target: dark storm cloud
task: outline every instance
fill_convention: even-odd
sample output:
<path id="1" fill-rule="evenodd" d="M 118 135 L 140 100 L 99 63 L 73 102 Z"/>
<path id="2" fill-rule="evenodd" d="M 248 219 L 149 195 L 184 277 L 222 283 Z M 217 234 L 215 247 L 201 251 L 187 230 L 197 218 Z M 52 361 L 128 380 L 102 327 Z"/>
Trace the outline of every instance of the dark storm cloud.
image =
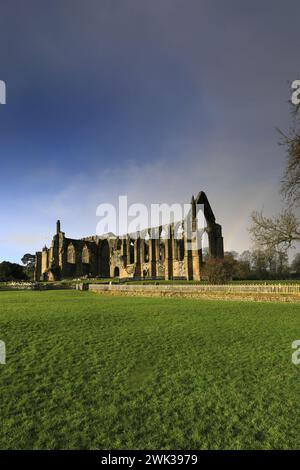
<path id="1" fill-rule="evenodd" d="M 50 221 L 61 215 L 77 235 L 96 230 L 95 208 L 98 203 L 115 199 L 118 194 L 126 192 L 134 201 L 147 202 L 175 199 L 184 202 L 188 200 L 192 191 L 206 190 L 214 205 L 217 217 L 224 225 L 227 248 L 243 249 L 249 242 L 246 229 L 249 212 L 264 205 L 274 211 L 279 200 L 276 196 L 284 159 L 283 150 L 277 146 L 278 137 L 274 127 L 288 128 L 289 122 L 289 81 L 300 77 L 298 22 L 300 7 L 297 1 L 178 1 L 102 1 L 0 1 L 0 79 L 7 81 L 8 105 L 0 107 L 0 154 L 2 175 L 1 200 L 10 192 L 10 200 L 1 203 L 2 234 L 2 257 L 23 254 L 7 242 L 13 233 L 48 233 Z M 78 210 L 83 224 L 72 216 Z M 236 227 L 237 213 L 241 224 Z M 29 214 L 27 201 L 32 209 Z"/>

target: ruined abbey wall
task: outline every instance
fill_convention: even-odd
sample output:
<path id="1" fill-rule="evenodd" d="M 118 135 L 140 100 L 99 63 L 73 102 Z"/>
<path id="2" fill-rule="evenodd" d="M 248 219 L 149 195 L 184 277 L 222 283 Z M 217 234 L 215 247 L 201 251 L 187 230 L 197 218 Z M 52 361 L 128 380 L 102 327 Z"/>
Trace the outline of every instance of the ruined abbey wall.
<path id="1" fill-rule="evenodd" d="M 50 248 L 45 247 L 42 251 L 36 253 L 35 280 L 56 280 L 69 278 L 94 277 L 111 278 L 115 277 L 126 278 L 157 278 L 172 279 L 176 278 L 200 280 L 203 265 L 202 250 L 197 248 L 188 249 L 189 240 L 182 229 L 184 222 L 174 223 L 167 226 L 154 229 L 148 229 L 135 234 L 127 234 L 121 237 L 109 236 L 94 236 L 81 239 L 75 239 L 67 238 L 60 228 L 60 223 L 58 220 L 56 233 L 53 238 Z M 221 226 L 215 222 L 214 216 L 205 194 L 201 191 L 196 199 L 192 199 L 194 205 L 203 204 L 205 217 L 207 224 L 206 230 L 209 242 L 209 257 L 223 258 L 223 240 Z M 193 213 L 193 224 L 196 225 L 196 213 Z M 176 237 L 177 231 L 183 232 L 181 238 Z M 153 238 L 153 230 L 156 230 L 156 238 Z"/>

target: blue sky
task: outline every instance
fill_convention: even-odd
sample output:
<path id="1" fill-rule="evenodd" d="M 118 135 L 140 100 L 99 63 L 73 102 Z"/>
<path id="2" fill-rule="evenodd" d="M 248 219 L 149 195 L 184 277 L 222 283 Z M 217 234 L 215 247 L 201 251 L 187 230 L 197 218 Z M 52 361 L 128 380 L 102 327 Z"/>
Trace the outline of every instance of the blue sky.
<path id="1" fill-rule="evenodd" d="M 284 166 L 284 149 L 278 146 L 276 127 L 287 129 L 291 121 L 288 103 L 290 96 L 289 82 L 300 77 L 299 49 L 300 39 L 298 26 L 300 7 L 299 1 L 177 0 L 152 1 L 136 0 L 52 0 L 0 1 L 0 78 L 7 84 L 7 104 L 0 107 L 0 152 L 1 170 L 0 201 L 0 260 L 19 261 L 25 252 L 34 252 L 50 242 L 57 217 L 62 220 L 62 228 L 68 236 L 79 237 L 96 233 L 96 206 L 104 202 L 115 203 L 119 195 L 127 194 L 130 202 L 189 202 L 191 194 L 203 190 L 207 193 L 218 222 L 223 225 L 225 249 L 240 251 L 250 246 L 248 231 L 250 211 L 263 208 L 270 214 L 280 209 L 279 182 Z"/>

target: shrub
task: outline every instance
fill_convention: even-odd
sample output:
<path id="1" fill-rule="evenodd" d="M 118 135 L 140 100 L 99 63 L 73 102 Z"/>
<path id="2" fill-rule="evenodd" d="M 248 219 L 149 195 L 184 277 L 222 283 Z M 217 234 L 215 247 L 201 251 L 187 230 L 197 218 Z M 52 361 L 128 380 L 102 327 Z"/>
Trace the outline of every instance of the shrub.
<path id="1" fill-rule="evenodd" d="M 224 284 L 230 281 L 233 277 L 235 273 L 237 262 L 231 255 L 227 255 L 222 259 L 218 259 L 212 258 L 207 261 L 204 266 L 203 274 L 205 279 L 211 284 Z"/>

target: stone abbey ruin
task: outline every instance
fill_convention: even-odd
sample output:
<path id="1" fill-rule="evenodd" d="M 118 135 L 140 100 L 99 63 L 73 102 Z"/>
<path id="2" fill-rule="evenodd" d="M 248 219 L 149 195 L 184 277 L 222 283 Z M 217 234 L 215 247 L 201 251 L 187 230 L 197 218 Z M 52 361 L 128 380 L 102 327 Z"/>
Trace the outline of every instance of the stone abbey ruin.
<path id="1" fill-rule="evenodd" d="M 42 251 L 36 253 L 35 276 L 35 281 L 46 280 L 51 281 L 69 278 L 94 277 L 111 278 L 115 277 L 122 278 L 175 279 L 200 280 L 202 276 L 203 261 L 202 250 L 197 244 L 191 245 L 192 240 L 187 235 L 187 231 L 183 230 L 186 220 L 164 226 L 143 230 L 135 234 L 128 234 L 120 236 L 108 235 L 87 237 L 80 239 L 67 238 L 60 228 L 60 221 L 57 221 L 57 231 L 53 238 L 50 248 L 45 247 Z M 207 198 L 204 192 L 200 192 L 196 198 L 192 197 L 190 218 L 193 232 L 197 231 L 197 207 L 202 206 L 206 223 L 204 230 L 207 234 L 208 242 L 208 257 L 219 258 L 224 257 L 222 230 L 221 226 L 215 222 L 215 217 Z M 157 236 L 153 236 L 155 229 Z M 168 236 L 164 236 L 167 230 Z M 182 234 L 178 238 L 178 233 Z"/>

